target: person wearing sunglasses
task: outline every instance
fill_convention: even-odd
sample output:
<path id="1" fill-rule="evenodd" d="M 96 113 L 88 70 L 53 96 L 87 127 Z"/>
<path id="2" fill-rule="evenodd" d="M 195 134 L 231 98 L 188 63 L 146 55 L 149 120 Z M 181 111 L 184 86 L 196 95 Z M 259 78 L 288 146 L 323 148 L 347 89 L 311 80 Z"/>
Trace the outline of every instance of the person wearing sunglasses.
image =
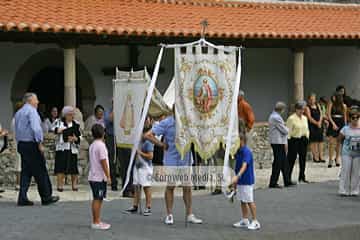
<path id="1" fill-rule="evenodd" d="M 351 106 L 349 113 L 350 123 L 341 129 L 339 136 L 339 141 L 343 142 L 342 153 L 342 166 L 340 175 L 339 188 L 339 194 L 342 196 L 358 196 L 360 187 L 360 168 L 359 170 L 360 164 L 360 108 L 356 106 Z"/>

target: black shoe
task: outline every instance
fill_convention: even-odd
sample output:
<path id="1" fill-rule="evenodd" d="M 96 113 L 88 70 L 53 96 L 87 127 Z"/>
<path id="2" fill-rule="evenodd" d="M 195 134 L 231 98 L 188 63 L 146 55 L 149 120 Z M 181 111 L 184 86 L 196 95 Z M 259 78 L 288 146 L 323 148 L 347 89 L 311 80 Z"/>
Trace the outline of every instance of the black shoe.
<path id="1" fill-rule="evenodd" d="M 328 168 L 332 168 L 332 164 L 330 164 L 329 163 Z"/>
<path id="2" fill-rule="evenodd" d="M 270 188 L 282 189 L 282 187 L 278 184 L 274 184 L 276 185 L 269 185 L 269 189 Z"/>
<path id="3" fill-rule="evenodd" d="M 293 187 L 297 185 L 296 183 L 292 182 L 285 184 L 285 187 Z"/>
<path id="4" fill-rule="evenodd" d="M 4 189 L 0 189 L 0 193 L 4 193 L 6 191 Z"/>
<path id="5" fill-rule="evenodd" d="M 112 186 L 111 189 L 113 191 L 118 191 L 118 187 L 116 186 Z"/>
<path id="6" fill-rule="evenodd" d="M 32 206 L 35 204 L 31 201 L 27 200 L 26 201 L 18 202 L 17 205 L 20 206 Z"/>
<path id="7" fill-rule="evenodd" d="M 336 167 L 340 167 L 340 164 L 336 163 Z"/>
<path id="8" fill-rule="evenodd" d="M 59 201 L 61 199 L 57 196 L 54 196 L 50 197 L 50 198 L 46 200 L 42 200 L 42 205 L 44 205 L 44 206 L 53 204 Z"/>
<path id="9" fill-rule="evenodd" d="M 214 195 L 218 195 L 222 194 L 222 190 L 220 189 L 216 189 L 210 194 Z"/>
<path id="10" fill-rule="evenodd" d="M 308 180 L 304 179 L 299 179 L 299 182 L 302 182 L 308 184 L 310 183 Z"/>
<path id="11" fill-rule="evenodd" d="M 321 163 L 325 163 L 326 161 L 322 159 L 320 159 L 319 162 Z"/>

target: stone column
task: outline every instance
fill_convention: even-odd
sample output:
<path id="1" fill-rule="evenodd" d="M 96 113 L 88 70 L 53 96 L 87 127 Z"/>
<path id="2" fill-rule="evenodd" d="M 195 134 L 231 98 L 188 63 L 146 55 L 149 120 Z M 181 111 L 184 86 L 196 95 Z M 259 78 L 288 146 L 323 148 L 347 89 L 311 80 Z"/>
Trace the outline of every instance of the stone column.
<path id="1" fill-rule="evenodd" d="M 74 48 L 64 48 L 64 106 L 69 105 L 75 107 L 76 107 L 76 49 Z"/>
<path id="2" fill-rule="evenodd" d="M 296 102 L 300 100 L 304 100 L 304 49 L 295 49 L 294 52 L 294 95 L 293 99 L 295 103 Z"/>

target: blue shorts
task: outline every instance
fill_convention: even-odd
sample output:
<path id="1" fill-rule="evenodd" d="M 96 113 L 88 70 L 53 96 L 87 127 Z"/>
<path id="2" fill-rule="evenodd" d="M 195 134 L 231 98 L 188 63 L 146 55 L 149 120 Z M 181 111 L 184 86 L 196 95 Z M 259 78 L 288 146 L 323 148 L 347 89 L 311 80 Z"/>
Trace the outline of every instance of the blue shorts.
<path id="1" fill-rule="evenodd" d="M 90 186 L 92 190 L 93 195 L 93 199 L 96 200 L 104 200 L 102 199 L 106 198 L 107 187 L 107 183 L 105 181 L 101 182 L 99 182 L 89 181 Z"/>

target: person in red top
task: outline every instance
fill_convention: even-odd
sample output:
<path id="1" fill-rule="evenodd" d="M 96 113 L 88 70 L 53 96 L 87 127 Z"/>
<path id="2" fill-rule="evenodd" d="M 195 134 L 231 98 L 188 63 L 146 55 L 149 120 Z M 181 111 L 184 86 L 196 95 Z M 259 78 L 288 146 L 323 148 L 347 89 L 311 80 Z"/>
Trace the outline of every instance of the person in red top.
<path id="1" fill-rule="evenodd" d="M 239 129 L 244 129 L 246 133 L 248 133 L 253 127 L 255 120 L 255 116 L 251 106 L 250 105 L 245 99 L 244 97 L 244 93 L 241 89 L 239 92 L 238 101 L 238 114 L 240 122 L 241 122 L 245 125 L 244 126 L 240 126 L 241 128 Z"/>

